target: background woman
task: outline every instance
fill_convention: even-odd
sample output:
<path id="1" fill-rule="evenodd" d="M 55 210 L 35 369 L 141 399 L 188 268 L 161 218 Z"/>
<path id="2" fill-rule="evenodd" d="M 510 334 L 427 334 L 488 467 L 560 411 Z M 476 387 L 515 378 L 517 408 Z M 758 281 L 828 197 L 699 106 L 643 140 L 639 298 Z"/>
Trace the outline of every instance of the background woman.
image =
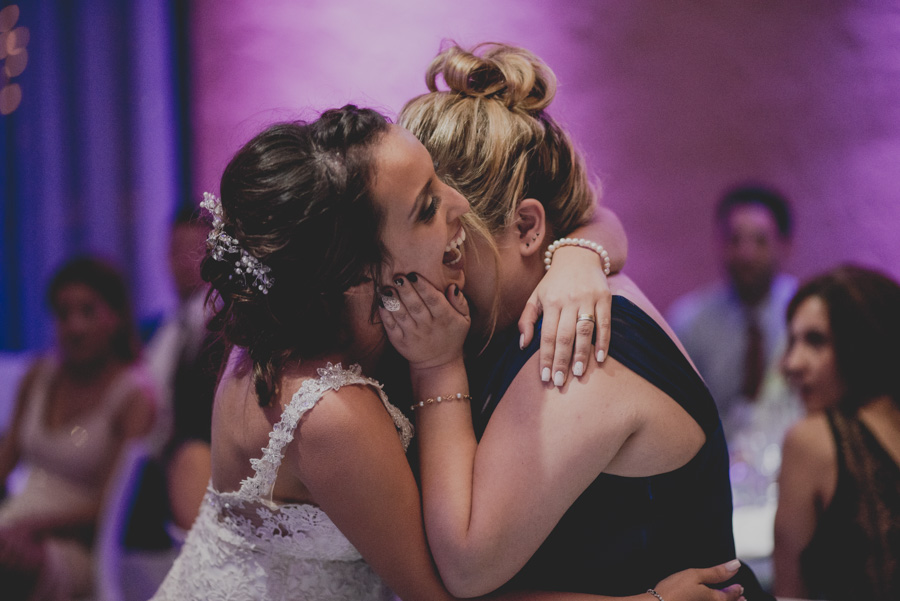
<path id="1" fill-rule="evenodd" d="M 91 548 L 107 483 L 125 442 L 148 433 L 153 423 L 154 399 L 150 380 L 138 358 L 138 344 L 125 282 L 114 267 L 96 258 L 78 258 L 64 265 L 53 278 L 47 295 L 56 321 L 57 351 L 37 360 L 25 377 L 18 393 L 12 427 L 0 446 L 0 483 L 20 461 L 28 467 L 28 478 L 21 493 L 5 500 L 0 507 L 0 573 L 5 592 L 14 598 L 65 599 L 86 595 L 91 591 L 93 570 Z"/>
<path id="2" fill-rule="evenodd" d="M 847 265 L 811 279 L 799 289 L 788 308 L 789 344 L 783 363 L 784 370 L 801 395 L 809 413 L 787 433 L 784 445 L 775 528 L 775 590 L 778 595 L 824 599 L 889 601 L 900 597 L 900 438 L 900 285 L 879 272 Z"/>
<path id="3" fill-rule="evenodd" d="M 432 152 L 442 176 L 466 196 L 497 242 L 499 270 L 483 262 L 467 264 L 467 293 L 476 323 L 498 304 L 497 333 L 486 355 L 471 362 L 477 364 L 471 414 L 467 402 L 436 402 L 469 391 L 463 359 L 435 341 L 451 345 L 458 331 L 433 325 L 426 309 L 440 305 L 425 286 L 397 286 L 406 308 L 384 318 L 391 341 L 410 360 L 419 426 L 425 519 L 432 551 L 445 583 L 453 593 L 466 596 L 486 593 L 514 577 L 512 587 L 631 595 L 648 589 L 659 576 L 690 565 L 708 565 L 734 558 L 727 452 L 714 401 L 659 314 L 631 281 L 622 278 L 615 286 L 610 361 L 583 365 L 583 376 L 556 387 L 544 386 L 530 375 L 544 369 L 535 343 L 521 351 L 510 328 L 538 280 L 558 245 L 549 241 L 567 234 L 596 201 L 582 162 L 569 137 L 546 112 L 555 92 L 555 77 L 543 62 L 525 49 L 489 43 L 469 51 L 453 45 L 434 59 L 425 79 L 431 92 L 409 102 L 400 119 Z M 442 77 L 450 91 L 438 92 L 437 77 Z M 578 307 L 576 314 L 590 314 L 590 307 Z M 741 584 L 756 584 L 748 573 Z"/>

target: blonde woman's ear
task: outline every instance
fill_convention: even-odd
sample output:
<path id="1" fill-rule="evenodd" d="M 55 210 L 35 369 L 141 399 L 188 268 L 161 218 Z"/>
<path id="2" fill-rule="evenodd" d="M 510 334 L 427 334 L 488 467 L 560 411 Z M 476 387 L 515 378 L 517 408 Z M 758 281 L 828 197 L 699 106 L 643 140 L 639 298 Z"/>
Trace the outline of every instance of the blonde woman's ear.
<path id="1" fill-rule="evenodd" d="M 520 253 L 524 256 L 529 256 L 541 250 L 546 236 L 546 217 L 543 206 L 537 199 L 527 198 L 520 202 L 516 210 L 515 226 Z"/>

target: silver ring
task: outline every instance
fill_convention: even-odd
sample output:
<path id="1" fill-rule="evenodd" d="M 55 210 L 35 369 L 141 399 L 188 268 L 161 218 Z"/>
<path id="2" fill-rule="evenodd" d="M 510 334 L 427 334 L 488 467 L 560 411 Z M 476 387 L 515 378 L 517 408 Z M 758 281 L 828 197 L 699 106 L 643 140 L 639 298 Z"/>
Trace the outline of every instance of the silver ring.
<path id="1" fill-rule="evenodd" d="M 396 298 L 391 296 L 381 295 L 381 300 L 382 304 L 387 311 L 391 312 L 395 312 L 400 310 L 402 306 L 401 302 Z"/>
<path id="2" fill-rule="evenodd" d="M 583 314 L 579 314 L 578 318 L 577 318 L 576 322 L 587 321 L 591 321 L 589 322 L 595 323 L 595 318 L 593 314 L 585 313 Z"/>

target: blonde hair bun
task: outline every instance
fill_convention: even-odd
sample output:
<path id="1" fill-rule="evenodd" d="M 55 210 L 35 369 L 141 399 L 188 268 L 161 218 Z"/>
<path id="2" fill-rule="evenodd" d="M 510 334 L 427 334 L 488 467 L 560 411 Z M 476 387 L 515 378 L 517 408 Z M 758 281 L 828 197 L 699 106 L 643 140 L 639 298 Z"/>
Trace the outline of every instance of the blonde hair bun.
<path id="1" fill-rule="evenodd" d="M 450 91 L 472 97 L 492 99 L 501 102 L 511 110 L 520 110 L 530 113 L 536 113 L 548 107 L 555 95 L 557 82 L 552 70 L 537 56 L 525 49 L 513 46 L 487 42 L 467 50 L 454 43 L 434 58 L 426 74 L 426 84 L 431 92 L 438 91 L 437 76 L 441 74 Z"/>

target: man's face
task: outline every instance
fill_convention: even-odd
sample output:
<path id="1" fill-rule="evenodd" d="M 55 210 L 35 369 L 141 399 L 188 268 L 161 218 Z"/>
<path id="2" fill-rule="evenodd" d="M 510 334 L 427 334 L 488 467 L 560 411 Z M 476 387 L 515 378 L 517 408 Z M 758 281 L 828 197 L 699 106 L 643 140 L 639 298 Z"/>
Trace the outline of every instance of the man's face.
<path id="1" fill-rule="evenodd" d="M 721 239 L 726 270 L 741 298 L 749 302 L 756 302 L 765 297 L 788 249 L 787 240 L 780 235 L 776 221 L 768 209 L 761 205 L 747 204 L 733 207 L 721 227 Z"/>

